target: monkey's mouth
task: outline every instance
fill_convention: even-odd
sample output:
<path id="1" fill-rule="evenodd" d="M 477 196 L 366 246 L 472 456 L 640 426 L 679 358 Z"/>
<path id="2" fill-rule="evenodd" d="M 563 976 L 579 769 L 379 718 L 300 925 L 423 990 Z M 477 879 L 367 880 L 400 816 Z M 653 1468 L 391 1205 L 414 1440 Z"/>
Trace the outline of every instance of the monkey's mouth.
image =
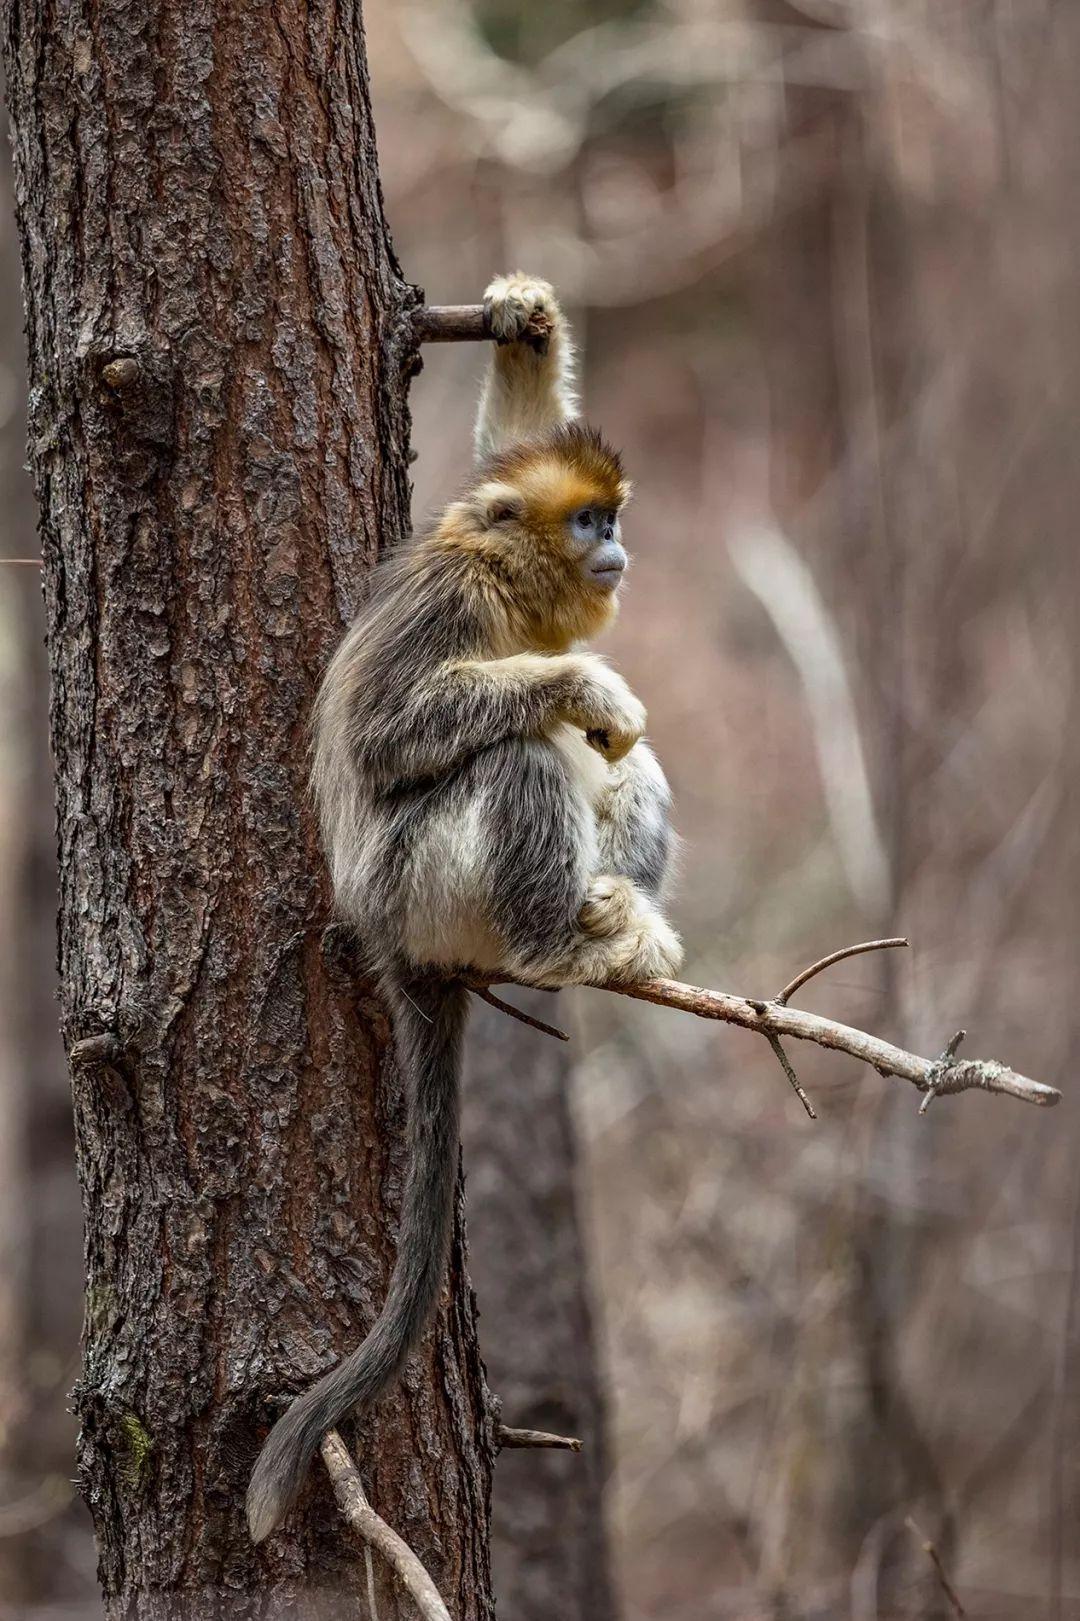
<path id="1" fill-rule="evenodd" d="M 590 571 L 590 577 L 601 588 L 607 590 L 614 590 L 621 581 L 624 571 L 623 565 L 619 564 L 599 568 L 595 568 Z"/>

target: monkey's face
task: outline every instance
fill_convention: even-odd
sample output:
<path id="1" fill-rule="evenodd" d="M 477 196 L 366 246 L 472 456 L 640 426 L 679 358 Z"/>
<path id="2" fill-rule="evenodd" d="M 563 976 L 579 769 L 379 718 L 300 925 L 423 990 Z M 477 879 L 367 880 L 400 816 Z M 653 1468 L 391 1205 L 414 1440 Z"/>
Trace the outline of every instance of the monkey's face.
<path id="1" fill-rule="evenodd" d="M 618 589 L 628 563 L 620 533 L 619 514 L 631 492 L 618 457 L 593 430 L 572 422 L 543 437 L 514 445 L 485 464 L 480 482 L 465 498 L 448 508 L 438 532 L 443 543 L 463 547 L 491 565 L 491 595 L 497 592 L 506 616 L 508 646 L 537 646 L 555 650 L 597 634 L 615 617 Z"/>
<path id="2" fill-rule="evenodd" d="M 557 650 L 600 633 L 616 616 L 618 590 L 629 561 L 622 543 L 618 509 L 610 493 L 559 472 L 559 489 L 553 490 L 542 471 L 513 485 L 490 483 L 481 486 L 463 533 L 454 526 L 456 542 L 484 559 L 502 585 L 500 594 L 517 629 L 510 633 L 510 644 Z"/>
<path id="3" fill-rule="evenodd" d="M 583 506 L 572 512 L 566 521 L 566 547 L 569 554 L 576 562 L 582 579 L 586 586 L 606 594 L 617 592 L 627 565 L 627 555 L 621 542 L 621 532 L 618 511 L 611 507 L 600 504 Z"/>
<path id="4" fill-rule="evenodd" d="M 629 561 L 622 542 L 617 496 L 611 491 L 569 476 L 560 469 L 557 490 L 534 486 L 518 493 L 524 498 L 524 510 L 516 513 L 507 526 L 505 558 L 516 580 L 519 605 L 529 621 L 531 642 L 555 650 L 596 635 L 613 620 L 617 611 L 617 595 Z"/>

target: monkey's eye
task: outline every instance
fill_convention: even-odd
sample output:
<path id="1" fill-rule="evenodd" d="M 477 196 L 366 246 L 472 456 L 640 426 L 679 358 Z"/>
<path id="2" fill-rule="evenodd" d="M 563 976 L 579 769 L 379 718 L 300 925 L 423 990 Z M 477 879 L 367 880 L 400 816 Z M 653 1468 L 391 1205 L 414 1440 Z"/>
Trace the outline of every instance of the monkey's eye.
<path id="1" fill-rule="evenodd" d="M 591 510 L 586 508 L 575 513 L 572 520 L 575 527 L 582 531 L 591 530 L 593 526 L 594 516 Z"/>

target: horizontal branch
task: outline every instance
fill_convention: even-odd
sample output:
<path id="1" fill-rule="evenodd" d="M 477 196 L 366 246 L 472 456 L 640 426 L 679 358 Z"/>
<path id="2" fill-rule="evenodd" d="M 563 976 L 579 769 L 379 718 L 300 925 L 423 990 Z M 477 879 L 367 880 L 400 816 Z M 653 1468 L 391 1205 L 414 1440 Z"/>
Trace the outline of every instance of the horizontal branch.
<path id="1" fill-rule="evenodd" d="M 389 1563 L 409 1593 L 423 1621 L 450 1621 L 449 1613 L 434 1583 L 417 1556 L 409 1546 L 372 1508 L 366 1497 L 356 1466 L 339 1433 L 330 1429 L 323 1438 L 321 1452 L 338 1504 L 346 1521 L 370 1547 L 377 1549 Z"/>
<path id="2" fill-rule="evenodd" d="M 504 1425 L 500 1423 L 496 1426 L 495 1437 L 499 1449 L 557 1449 L 581 1452 L 584 1445 L 580 1439 L 536 1430 L 519 1428 Z"/>
<path id="3" fill-rule="evenodd" d="M 1062 1095 L 1056 1088 L 1024 1076 L 995 1061 L 951 1058 L 929 1059 L 913 1054 L 870 1034 L 816 1014 L 770 1002 L 763 1002 L 668 980 L 657 980 L 635 985 L 612 985 L 597 987 L 655 1004 L 675 1008 L 706 1018 L 734 1024 L 765 1035 L 788 1036 L 846 1053 L 867 1063 L 884 1076 L 896 1076 L 912 1082 L 921 1092 L 944 1095 L 975 1089 L 1004 1094 L 1038 1105 L 1054 1105 Z"/>
<path id="4" fill-rule="evenodd" d="M 961 1031 L 938 1058 L 931 1059 L 906 1051 L 885 1040 L 823 1016 L 787 1006 L 785 998 L 796 988 L 827 965 L 867 950 L 890 948 L 906 944 L 902 939 L 869 942 L 829 955 L 788 985 L 775 999 L 763 1001 L 665 979 L 632 984 L 610 983 L 590 987 L 745 1028 L 764 1036 L 776 1052 L 781 1037 L 791 1037 L 847 1054 L 870 1065 L 884 1077 L 895 1076 L 909 1081 L 925 1095 L 922 1113 L 933 1098 L 976 1089 L 1006 1095 L 1041 1106 L 1055 1105 L 1062 1096 L 1056 1088 L 1025 1076 L 996 1061 L 956 1057 Z M 493 984 L 520 983 L 500 976 L 464 975 L 461 981 L 479 993 Z M 809 1113 L 814 1114 L 808 1100 L 783 1058 L 785 1070 Z"/>
<path id="5" fill-rule="evenodd" d="M 416 338 L 421 343 L 480 341 L 493 337 L 487 312 L 483 304 L 470 305 L 420 306 L 413 313 L 413 321 Z"/>

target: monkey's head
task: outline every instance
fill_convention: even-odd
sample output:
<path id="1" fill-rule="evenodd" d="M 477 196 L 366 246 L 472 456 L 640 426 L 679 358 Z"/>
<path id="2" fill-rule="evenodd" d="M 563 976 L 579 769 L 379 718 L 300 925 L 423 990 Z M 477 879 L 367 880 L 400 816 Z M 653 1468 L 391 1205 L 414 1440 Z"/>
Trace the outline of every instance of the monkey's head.
<path id="1" fill-rule="evenodd" d="M 620 513 L 631 493 L 619 456 L 596 431 L 575 422 L 500 452 L 482 466 L 477 486 L 448 512 L 455 541 L 485 565 L 493 590 L 513 620 L 512 639 L 556 650 L 596 634 L 616 616 L 618 591 L 628 562 L 620 532 Z"/>

